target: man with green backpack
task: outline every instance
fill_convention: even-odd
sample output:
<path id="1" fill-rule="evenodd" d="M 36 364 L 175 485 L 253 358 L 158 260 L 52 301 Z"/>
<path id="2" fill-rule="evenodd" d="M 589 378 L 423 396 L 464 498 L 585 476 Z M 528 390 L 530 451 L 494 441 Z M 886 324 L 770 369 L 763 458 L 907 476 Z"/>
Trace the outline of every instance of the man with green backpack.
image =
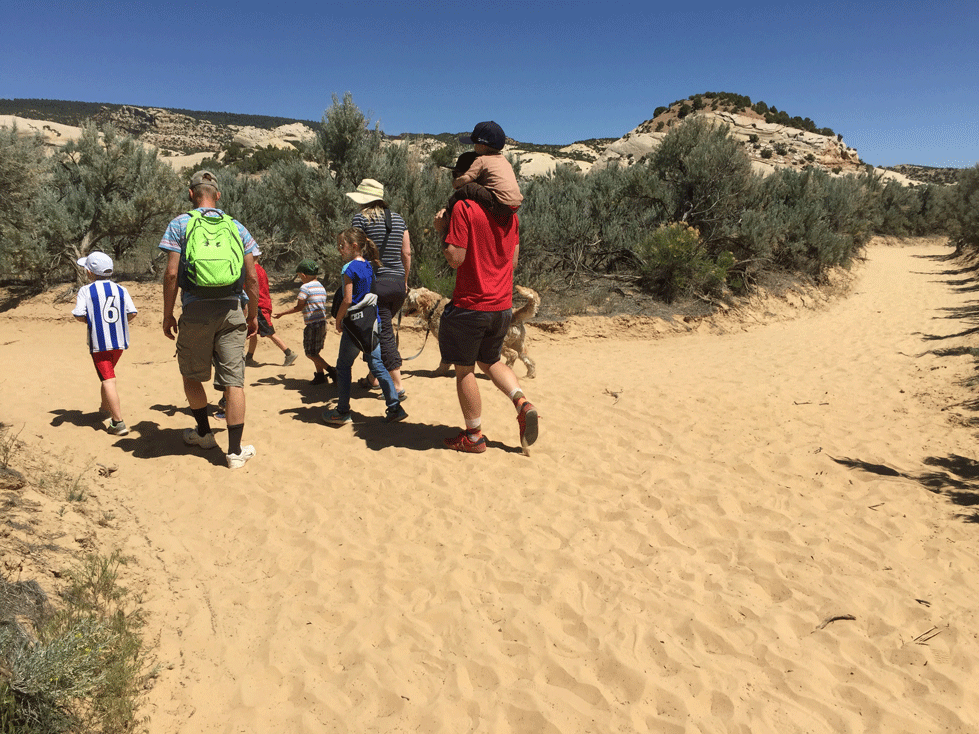
<path id="1" fill-rule="evenodd" d="M 212 363 L 215 371 L 214 383 L 224 389 L 229 447 L 225 456 L 231 469 L 241 468 L 256 453 L 254 447 L 241 445 L 245 414 L 244 377 L 246 339 L 258 332 L 258 290 L 254 256 L 258 246 L 250 233 L 238 222 L 216 207 L 221 195 L 213 173 L 202 169 L 191 176 L 188 198 L 195 208 L 171 221 L 159 245 L 168 255 L 164 281 L 163 333 L 171 340 L 176 339 L 177 359 L 186 395 L 197 426 L 183 431 L 184 444 L 213 449 L 217 444 L 208 420 L 208 403 L 204 383 L 210 380 Z M 173 314 L 179 288 L 182 312 L 178 323 Z M 247 294 L 247 320 L 242 312 L 240 295 Z"/>

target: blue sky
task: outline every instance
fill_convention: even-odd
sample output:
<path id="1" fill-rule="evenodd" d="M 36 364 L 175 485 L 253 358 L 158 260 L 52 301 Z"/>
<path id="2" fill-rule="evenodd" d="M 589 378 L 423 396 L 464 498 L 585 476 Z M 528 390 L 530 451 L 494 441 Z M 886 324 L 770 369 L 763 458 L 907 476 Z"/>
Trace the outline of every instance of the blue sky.
<path id="1" fill-rule="evenodd" d="M 656 107 L 708 90 L 737 93 L 833 129 L 869 163 L 968 167 L 979 162 L 979 12 L 972 1 L 803 3 L 626 2 L 386 2 L 224 2 L 204 3 L 12 0 L 5 6 L 0 34 L 0 98 L 44 98 L 246 113 L 320 120 L 335 94 L 351 93 L 355 103 L 389 134 L 459 132 L 486 118 L 498 121 L 509 136 L 522 142 L 567 144 L 580 139 L 622 136 L 652 116 Z"/>

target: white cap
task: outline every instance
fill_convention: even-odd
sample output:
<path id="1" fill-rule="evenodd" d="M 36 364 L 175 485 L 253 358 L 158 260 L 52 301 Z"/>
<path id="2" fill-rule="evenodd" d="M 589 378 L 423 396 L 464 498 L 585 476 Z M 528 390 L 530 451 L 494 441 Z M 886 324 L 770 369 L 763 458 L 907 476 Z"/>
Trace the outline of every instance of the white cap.
<path id="1" fill-rule="evenodd" d="M 113 263 L 111 258 L 104 253 L 96 251 L 84 257 L 77 260 L 77 265 L 91 272 L 98 277 L 102 277 L 112 275 L 113 271 Z"/>

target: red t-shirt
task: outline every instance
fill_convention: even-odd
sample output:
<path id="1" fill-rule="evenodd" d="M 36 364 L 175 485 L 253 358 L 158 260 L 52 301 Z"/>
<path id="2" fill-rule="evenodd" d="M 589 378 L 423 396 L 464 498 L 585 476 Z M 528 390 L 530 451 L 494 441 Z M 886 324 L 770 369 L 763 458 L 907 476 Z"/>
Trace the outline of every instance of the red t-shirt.
<path id="1" fill-rule="evenodd" d="M 517 215 L 510 216 L 508 224 L 502 225 L 480 205 L 472 201 L 460 200 L 453 208 L 446 243 L 467 250 L 465 259 L 457 271 L 452 303 L 457 307 L 469 310 L 492 312 L 512 308 L 513 256 L 519 241 L 519 223 Z"/>
<path id="2" fill-rule="evenodd" d="M 272 308 L 272 304 L 270 294 L 268 277 L 266 272 L 256 261 L 255 266 L 258 285 L 258 308 L 267 312 L 271 312 Z"/>

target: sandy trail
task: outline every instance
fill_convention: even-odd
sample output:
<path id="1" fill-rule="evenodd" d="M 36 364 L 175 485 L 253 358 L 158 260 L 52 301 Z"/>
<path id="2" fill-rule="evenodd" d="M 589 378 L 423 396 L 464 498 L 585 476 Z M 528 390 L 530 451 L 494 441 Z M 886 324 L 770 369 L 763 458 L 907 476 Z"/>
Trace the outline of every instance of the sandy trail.
<path id="1" fill-rule="evenodd" d="M 438 362 L 433 346 L 407 367 L 408 423 L 386 426 L 382 400 L 353 388 L 359 422 L 342 430 L 323 426 L 317 417 L 335 389 L 309 387 L 308 363 L 250 368 L 245 443 L 255 443 L 259 456 L 239 472 L 228 472 L 221 453 L 185 450 L 179 433 L 189 422 L 170 343 L 159 334 L 159 294 L 148 286 L 133 292 L 141 311 L 133 346 L 120 365 L 120 388 L 133 435 L 116 439 L 92 428 L 97 385 L 69 306 L 36 299 L 0 319 L 2 420 L 25 427 L 22 437 L 78 470 L 96 460 L 120 465 L 117 475 L 91 484 L 114 518 L 98 542 L 133 556 L 130 582 L 142 592 L 162 669 L 148 698 L 149 732 L 753 732 L 968 732 L 979 728 L 977 613 L 979 532 L 969 505 L 978 500 L 970 412 L 962 406 L 973 394 L 960 383 L 974 372 L 964 318 L 973 299 L 940 246 L 871 247 L 851 296 L 790 320 L 719 333 L 707 325 L 684 337 L 638 340 L 615 330 L 600 339 L 531 333 L 538 378 L 523 384 L 543 415 L 541 440 L 530 458 L 520 455 L 513 408 L 484 381 L 484 424 L 491 450 L 480 456 L 455 455 L 439 447 L 461 421 L 452 381 L 425 376 Z M 299 320 L 281 322 L 287 343 L 301 344 Z M 405 334 L 405 354 L 418 350 L 421 334 Z M 258 357 L 277 363 L 282 356 L 267 342 Z M 330 337 L 324 354 L 333 362 L 337 341 Z"/>

